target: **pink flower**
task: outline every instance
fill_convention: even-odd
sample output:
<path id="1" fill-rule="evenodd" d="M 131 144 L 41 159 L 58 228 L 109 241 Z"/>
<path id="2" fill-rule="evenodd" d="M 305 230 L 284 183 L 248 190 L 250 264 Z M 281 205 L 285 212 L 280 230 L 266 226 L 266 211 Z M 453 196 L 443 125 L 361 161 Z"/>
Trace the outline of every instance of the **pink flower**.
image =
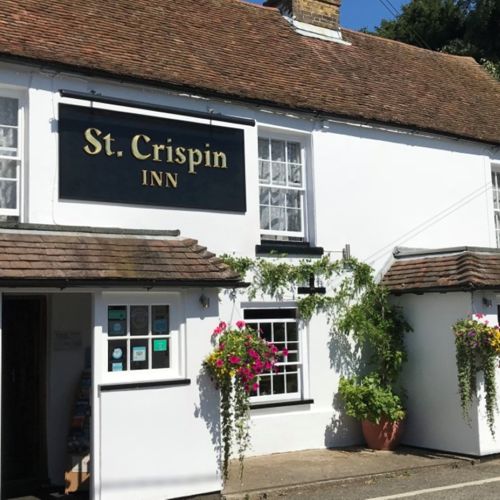
<path id="1" fill-rule="evenodd" d="M 230 363 L 235 364 L 239 364 L 241 360 L 238 356 L 231 355 L 229 359 Z"/>
<path id="2" fill-rule="evenodd" d="M 237 328 L 241 329 L 245 327 L 246 323 L 244 321 L 240 320 L 236 322 L 236 324 Z"/>
<path id="3" fill-rule="evenodd" d="M 258 359 L 259 357 L 258 353 L 254 350 L 253 349 L 249 349 L 248 351 L 248 355 L 254 359 Z"/>
<path id="4" fill-rule="evenodd" d="M 288 349 L 284 348 L 282 351 L 282 353 L 283 357 L 289 356 L 288 355 L 288 351 L 289 353 Z"/>
<path id="5" fill-rule="evenodd" d="M 222 359 L 217 359 L 216 364 L 216 366 L 220 368 L 221 367 L 225 364 L 224 363 Z"/>
<path id="6" fill-rule="evenodd" d="M 475 315 L 477 319 L 482 319 L 484 316 L 484 314 L 480 313 L 476 313 Z"/>
<path id="7" fill-rule="evenodd" d="M 216 336 L 222 333 L 223 330 L 219 327 L 216 327 L 213 331 L 213 336 Z"/>
<path id="8" fill-rule="evenodd" d="M 271 346 L 269 346 L 272 353 L 275 354 L 278 352 L 278 348 L 275 345 L 271 344 L 269 345 Z"/>
<path id="9" fill-rule="evenodd" d="M 259 385 L 258 383 L 254 383 L 252 387 L 252 388 L 253 391 L 257 391 L 258 387 L 259 389 Z"/>
<path id="10" fill-rule="evenodd" d="M 218 326 L 221 330 L 225 330 L 227 328 L 227 324 L 225 322 L 221 321 Z"/>

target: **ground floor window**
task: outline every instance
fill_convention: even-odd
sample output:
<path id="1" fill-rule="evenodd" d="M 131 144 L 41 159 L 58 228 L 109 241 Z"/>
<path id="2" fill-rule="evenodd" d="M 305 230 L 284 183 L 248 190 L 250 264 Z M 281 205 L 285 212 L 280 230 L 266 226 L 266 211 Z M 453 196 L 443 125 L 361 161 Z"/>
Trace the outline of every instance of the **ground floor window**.
<path id="1" fill-rule="evenodd" d="M 258 309 L 244 309 L 244 319 L 248 325 L 258 331 L 261 337 L 275 345 L 279 351 L 283 351 L 287 354 L 277 364 L 274 369 L 262 374 L 258 389 L 252 395 L 252 401 L 257 402 L 271 400 L 287 400 L 298 399 L 302 397 L 302 364 L 300 342 L 300 333 L 297 318 L 297 310 L 293 308 L 260 308 Z"/>
<path id="2" fill-rule="evenodd" d="M 500 165 L 493 164 L 491 173 L 492 179 L 493 202 L 494 208 L 494 220 L 495 224 L 496 246 L 500 248 Z"/>
<path id="3" fill-rule="evenodd" d="M 108 322 L 107 334 L 108 354 L 108 371 L 113 372 L 132 370 L 164 369 L 170 367 L 170 344 L 172 336 L 170 332 L 169 321 L 170 312 L 168 305 L 109 305 L 107 310 Z"/>

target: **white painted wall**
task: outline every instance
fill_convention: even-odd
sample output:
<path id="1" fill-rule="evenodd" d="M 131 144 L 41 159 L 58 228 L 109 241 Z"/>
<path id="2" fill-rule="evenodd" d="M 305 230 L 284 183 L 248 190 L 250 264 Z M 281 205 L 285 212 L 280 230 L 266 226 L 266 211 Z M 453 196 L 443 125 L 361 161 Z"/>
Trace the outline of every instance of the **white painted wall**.
<path id="1" fill-rule="evenodd" d="M 187 360 L 177 378 L 190 378 L 190 385 L 105 391 L 98 392 L 95 399 L 95 415 L 100 416 L 94 420 L 94 461 L 96 473 L 93 478 L 95 500 L 135 500 L 139 498 L 146 500 L 160 500 L 221 490 L 218 461 L 219 423 L 220 419 L 218 394 L 210 380 L 201 371 L 202 361 L 211 349 L 211 333 L 218 316 L 218 304 L 216 291 L 204 291 L 210 298 L 210 307 L 205 310 L 199 304 L 200 289 L 175 294 L 171 292 L 129 293 L 120 294 L 123 299 L 130 298 L 134 301 L 146 298 L 173 304 L 179 309 L 178 318 L 185 318 L 176 326 L 176 312 L 171 305 L 172 329 L 180 327 L 179 334 Z M 102 298 L 96 295 L 94 341 L 96 346 L 101 344 L 107 304 L 117 294 L 102 294 Z M 96 386 L 113 382 L 102 369 L 96 371 Z M 95 367 L 101 366 L 103 349 L 94 352 Z"/>
<path id="2" fill-rule="evenodd" d="M 76 393 L 82 372 L 85 367 L 86 349 L 90 350 L 91 336 L 91 294 L 74 293 L 76 294 L 49 294 L 48 299 L 48 362 L 47 419 L 48 423 L 47 436 L 49 478 L 55 485 L 64 485 L 64 473 L 67 467 L 67 441 Z M 56 336 L 65 333 L 79 334 L 82 346 L 69 349 L 63 348 Z"/>
<path id="3" fill-rule="evenodd" d="M 463 420 L 458 392 L 454 339 L 451 327 L 454 322 L 471 311 L 472 302 L 470 293 L 461 292 L 444 294 L 404 295 L 396 300 L 403 308 L 406 317 L 414 331 L 406 335 L 406 343 L 408 351 L 408 361 L 404 369 L 402 384 L 408 393 L 408 413 L 406 429 L 403 439 L 404 444 L 443 451 L 475 455 L 481 455 L 478 417 L 476 407 L 471 408 L 471 426 Z"/>

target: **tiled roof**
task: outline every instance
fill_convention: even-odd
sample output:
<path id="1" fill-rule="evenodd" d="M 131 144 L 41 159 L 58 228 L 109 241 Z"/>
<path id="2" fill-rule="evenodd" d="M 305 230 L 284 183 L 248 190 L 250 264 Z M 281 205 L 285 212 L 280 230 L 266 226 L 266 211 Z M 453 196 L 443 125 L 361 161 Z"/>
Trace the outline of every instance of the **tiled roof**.
<path id="1" fill-rule="evenodd" d="M 179 239 L 85 235 L 2 232 L 0 236 L 0 285 L 31 286 L 35 285 L 44 286 L 70 286 L 100 284 L 159 286 L 189 285 L 230 287 L 242 285 L 240 277 L 219 259 L 192 239 Z"/>
<path id="2" fill-rule="evenodd" d="M 403 255 L 400 259 L 396 254 L 396 259 L 384 276 L 382 282 L 393 293 L 417 293 L 437 291 L 467 290 L 500 288 L 500 250 L 488 248 L 472 248 L 465 247 L 438 251 L 420 252 Z"/>
<path id="3" fill-rule="evenodd" d="M 17 58 L 61 64 L 66 68 L 149 82 L 163 86 L 273 105 L 290 109 L 399 125 L 493 143 L 500 144 L 500 85 L 470 58 L 447 55 L 344 29 L 344 37 L 352 46 L 298 35 L 277 10 L 233 0 L 157 0 L 153 2 L 146 0 L 3 0 L 0 4 L 0 55 Z"/>

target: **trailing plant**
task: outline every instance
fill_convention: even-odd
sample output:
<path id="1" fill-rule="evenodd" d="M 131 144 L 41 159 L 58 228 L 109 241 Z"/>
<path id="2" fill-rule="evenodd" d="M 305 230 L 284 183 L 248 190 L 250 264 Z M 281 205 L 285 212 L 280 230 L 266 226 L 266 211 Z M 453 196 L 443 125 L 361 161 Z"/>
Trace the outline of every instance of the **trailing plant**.
<path id="1" fill-rule="evenodd" d="M 221 322 L 213 331 L 212 338 L 215 345 L 213 350 L 207 357 L 204 362 L 209 374 L 220 391 L 221 401 L 222 466 L 222 477 L 227 480 L 229 469 L 229 461 L 231 457 L 234 442 L 240 462 L 240 475 L 243 475 L 243 464 L 245 453 L 249 446 L 250 439 L 249 428 L 249 397 L 252 392 L 258 390 L 260 373 L 272 371 L 280 355 L 287 355 L 286 348 L 279 353 L 276 346 L 261 339 L 257 333 L 242 321 L 238 321 L 235 327 L 228 326 L 225 322 Z"/>
<path id="2" fill-rule="evenodd" d="M 222 255 L 221 259 L 244 278 L 250 274 L 251 280 L 247 293 L 251 301 L 260 295 L 282 300 L 286 293 L 296 295 L 298 287 L 307 284 L 312 276 L 320 282 L 329 284 L 326 295 L 314 293 L 296 299 L 299 316 L 305 320 L 309 320 L 315 313 L 326 312 L 332 321 L 354 300 L 361 290 L 373 282 L 372 270 L 369 266 L 354 259 L 349 259 L 333 261 L 326 255 L 318 259 L 302 259 L 295 263 L 288 263 L 286 254 L 275 254 L 273 259 L 252 259 L 245 257 L 236 257 L 229 255 Z"/>
<path id="3" fill-rule="evenodd" d="M 400 396 L 394 393 L 391 387 L 383 384 L 378 374 L 374 373 L 366 376 L 359 381 L 354 378 L 342 378 L 339 385 L 339 392 L 344 401 L 345 405 L 346 414 L 358 420 L 367 420 L 378 424 L 382 418 L 386 418 L 391 421 L 397 422 L 403 419 L 405 415 L 402 399 Z"/>
<path id="4" fill-rule="evenodd" d="M 484 317 L 481 313 L 477 315 L 464 318 L 456 322 L 452 327 L 455 337 L 456 358 L 458 378 L 458 385 L 462 412 L 465 419 L 470 422 L 469 410 L 477 389 L 476 376 L 478 371 L 482 371 L 484 375 L 485 404 L 488 424 L 491 433 L 494 437 L 494 422 L 497 400 L 495 375 L 497 363 L 497 357 L 500 353 L 500 328 L 489 326 L 487 321 L 481 321 Z"/>

